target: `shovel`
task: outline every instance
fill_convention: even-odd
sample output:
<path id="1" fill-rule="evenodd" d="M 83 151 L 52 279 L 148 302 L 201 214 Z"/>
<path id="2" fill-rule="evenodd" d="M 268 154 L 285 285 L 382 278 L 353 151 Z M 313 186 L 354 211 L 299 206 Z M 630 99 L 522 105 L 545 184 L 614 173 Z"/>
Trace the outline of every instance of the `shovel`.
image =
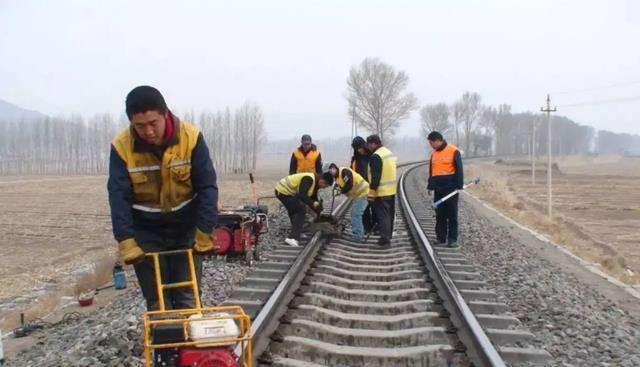
<path id="1" fill-rule="evenodd" d="M 459 193 L 460 190 L 456 190 L 438 200 L 433 203 L 432 204 L 432 209 L 435 209 L 444 202 L 455 195 Z M 468 182 L 463 186 L 462 190 L 470 186 L 470 185 L 477 184 L 480 182 L 480 177 L 476 177 Z"/>

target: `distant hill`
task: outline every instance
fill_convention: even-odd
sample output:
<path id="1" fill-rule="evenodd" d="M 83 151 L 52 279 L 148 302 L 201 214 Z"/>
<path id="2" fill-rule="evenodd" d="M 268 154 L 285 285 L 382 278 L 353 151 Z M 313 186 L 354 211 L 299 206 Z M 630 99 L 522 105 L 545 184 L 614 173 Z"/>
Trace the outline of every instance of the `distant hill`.
<path id="1" fill-rule="evenodd" d="M 0 120 L 13 121 L 23 119 L 33 119 L 43 117 L 45 116 L 41 113 L 36 111 L 28 110 L 22 108 L 18 106 L 0 99 Z"/>

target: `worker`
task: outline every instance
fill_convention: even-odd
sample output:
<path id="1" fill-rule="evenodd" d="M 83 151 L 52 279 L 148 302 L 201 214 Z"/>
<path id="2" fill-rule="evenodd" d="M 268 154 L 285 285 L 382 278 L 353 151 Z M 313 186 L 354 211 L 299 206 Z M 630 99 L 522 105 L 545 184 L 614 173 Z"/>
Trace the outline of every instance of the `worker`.
<path id="1" fill-rule="evenodd" d="M 305 216 L 305 205 L 311 208 L 319 216 L 323 209 L 322 204 L 317 198 L 318 189 L 324 188 L 333 184 L 333 176 L 328 172 L 321 175 L 314 173 L 300 173 L 287 176 L 281 179 L 277 184 L 275 188 L 275 194 L 287 210 L 289 218 L 291 222 L 291 228 L 289 236 L 285 240 L 286 244 L 293 247 L 298 247 L 302 232 Z"/>
<path id="2" fill-rule="evenodd" d="M 329 171 L 334 176 L 336 184 L 340 189 L 341 193 L 352 199 L 353 203 L 351 210 L 352 236 L 354 241 L 362 243 L 364 239 L 363 214 L 368 202 L 367 198 L 369 190 L 369 184 L 361 175 L 349 168 L 343 167 L 339 167 L 333 163 L 329 167 Z"/>
<path id="3" fill-rule="evenodd" d="M 370 152 L 366 149 L 366 143 L 365 139 L 357 135 L 352 141 L 353 155 L 351 159 L 351 164 L 350 166 L 352 170 L 360 175 L 366 180 L 368 180 L 368 172 Z M 365 233 L 370 233 L 377 227 L 375 224 L 375 217 L 373 214 L 372 206 L 367 201 L 367 203 L 362 216 L 362 220 Z"/>
<path id="4" fill-rule="evenodd" d="M 396 158 L 390 150 L 382 145 L 382 141 L 378 135 L 369 135 L 366 140 L 368 150 L 372 152 L 369 163 L 369 184 L 370 188 L 368 196 L 369 203 L 372 203 L 373 212 L 377 220 L 380 233 L 380 237 L 378 244 L 383 247 L 390 247 L 395 217 L 395 196 L 397 187 L 396 178 Z"/>
<path id="5" fill-rule="evenodd" d="M 203 136 L 195 126 L 179 119 L 169 110 L 161 93 L 155 88 L 148 86 L 140 86 L 133 89 L 126 97 L 126 112 L 131 124 L 118 133 L 111 143 L 108 184 L 109 200 L 114 237 L 119 243 L 119 254 L 124 263 L 133 265 L 148 310 L 157 310 L 159 306 L 152 259 L 145 253 L 193 248 L 198 283 L 201 275 L 201 255 L 214 251 L 214 242 L 211 234 L 217 219 L 218 188 L 216 182 L 216 173 Z M 174 283 L 191 280 L 186 253 L 160 257 L 160 269 L 165 283 Z M 190 288 L 176 288 L 165 292 L 165 309 L 195 308 L 195 300 Z"/>
<path id="6" fill-rule="evenodd" d="M 447 143 L 440 132 L 432 131 L 427 138 L 429 143 L 433 150 L 430 160 L 428 186 L 429 193 L 433 192 L 435 201 L 458 189 L 463 189 L 463 169 L 460 151 L 452 144 Z M 435 227 L 436 237 L 438 244 L 448 244 L 449 247 L 458 247 L 457 236 L 458 238 L 458 194 L 445 201 L 436 208 L 436 223 Z"/>
<path id="7" fill-rule="evenodd" d="M 289 174 L 291 175 L 297 173 L 315 173 L 318 175 L 322 175 L 322 160 L 321 155 L 315 144 L 312 143 L 312 137 L 306 134 L 301 136 L 301 145 L 294 150 L 291 156 Z"/>

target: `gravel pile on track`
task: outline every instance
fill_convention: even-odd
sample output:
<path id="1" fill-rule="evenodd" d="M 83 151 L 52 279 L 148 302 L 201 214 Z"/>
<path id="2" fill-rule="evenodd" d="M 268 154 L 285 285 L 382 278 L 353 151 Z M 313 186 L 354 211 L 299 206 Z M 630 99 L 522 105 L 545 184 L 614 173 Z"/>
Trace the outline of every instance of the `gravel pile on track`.
<path id="1" fill-rule="evenodd" d="M 497 226 L 474 211 L 468 204 L 461 200 L 460 214 L 461 237 L 465 255 L 475 264 L 500 296 L 500 300 L 508 304 L 511 310 L 536 337 L 534 344 L 547 350 L 555 358 L 550 366 L 640 366 L 640 320 L 634 319 L 598 292 L 580 281 L 557 266 L 538 256 L 533 249 L 518 243 L 505 228 Z"/>
<path id="2" fill-rule="evenodd" d="M 102 366 L 119 367 L 143 365 L 143 342 L 141 334 L 142 326 L 141 319 L 145 310 L 143 298 L 138 288 L 130 287 L 111 303 L 74 321 L 48 328 L 43 332 L 39 332 L 40 339 L 37 345 L 6 361 L 4 367 L 47 367 L 76 366 L 90 367 Z M 211 258 L 204 263 L 202 286 L 204 305 L 217 305 L 230 295 L 234 286 L 245 278 L 250 269 L 241 262 L 225 262 Z M 262 254 L 267 255 L 282 239 L 289 227 L 289 220 L 283 211 L 270 214 L 270 232 L 261 239 Z M 128 278 L 135 279 L 135 275 L 131 273 Z"/>

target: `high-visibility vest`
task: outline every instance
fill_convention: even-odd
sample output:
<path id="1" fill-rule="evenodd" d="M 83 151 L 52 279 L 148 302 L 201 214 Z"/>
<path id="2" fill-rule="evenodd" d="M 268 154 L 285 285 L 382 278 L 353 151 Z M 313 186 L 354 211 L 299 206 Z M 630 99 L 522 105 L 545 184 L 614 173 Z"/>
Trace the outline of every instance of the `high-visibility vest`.
<path id="1" fill-rule="evenodd" d="M 199 134 L 199 130 L 195 126 L 182 121 L 177 124 L 177 143 L 167 147 L 160 158 L 153 152 L 134 152 L 134 137 L 130 127 L 124 129 L 113 139 L 112 144 L 116 151 L 126 164 L 133 190 L 133 209 L 142 211 L 151 212 L 167 213 L 177 211 L 185 206 L 194 199 L 196 195 L 193 190 L 191 176 L 191 158 L 192 152 L 196 145 Z"/>
<path id="2" fill-rule="evenodd" d="M 431 155 L 431 176 L 436 176 L 451 175 L 456 173 L 455 160 L 455 153 L 459 150 L 456 146 L 452 144 L 447 144 L 444 149 L 438 151 L 438 150 L 433 151 Z"/>
<path id="3" fill-rule="evenodd" d="M 292 152 L 297 161 L 296 173 L 303 173 L 307 172 L 311 173 L 316 172 L 316 162 L 320 155 L 320 151 L 316 149 L 317 150 L 311 150 L 305 155 L 298 147 Z"/>
<path id="4" fill-rule="evenodd" d="M 310 177 L 312 180 L 312 184 L 306 193 L 308 197 L 311 197 L 313 194 L 315 186 L 315 174 L 311 173 L 299 173 L 291 175 L 285 177 L 278 182 L 275 188 L 277 192 L 284 195 L 293 196 L 297 195 L 301 182 L 304 177 Z"/>
<path id="5" fill-rule="evenodd" d="M 382 169 L 381 176 L 378 188 L 375 190 L 370 190 L 370 194 L 374 196 L 386 196 L 395 195 L 397 190 L 396 173 L 396 169 L 397 159 L 389 149 L 381 145 L 373 154 L 379 156 L 382 162 Z M 369 165 L 368 177 L 369 175 L 369 182 L 371 182 L 371 169 Z"/>
<path id="6" fill-rule="evenodd" d="M 339 170 L 338 175 L 336 179 L 336 183 L 339 187 L 343 188 L 346 184 L 342 177 L 343 170 L 347 170 L 351 171 L 353 179 L 352 188 L 345 195 L 353 199 L 367 196 L 369 189 L 369 185 L 367 181 L 360 175 L 356 172 L 351 169 L 344 167 L 340 167 Z"/>

